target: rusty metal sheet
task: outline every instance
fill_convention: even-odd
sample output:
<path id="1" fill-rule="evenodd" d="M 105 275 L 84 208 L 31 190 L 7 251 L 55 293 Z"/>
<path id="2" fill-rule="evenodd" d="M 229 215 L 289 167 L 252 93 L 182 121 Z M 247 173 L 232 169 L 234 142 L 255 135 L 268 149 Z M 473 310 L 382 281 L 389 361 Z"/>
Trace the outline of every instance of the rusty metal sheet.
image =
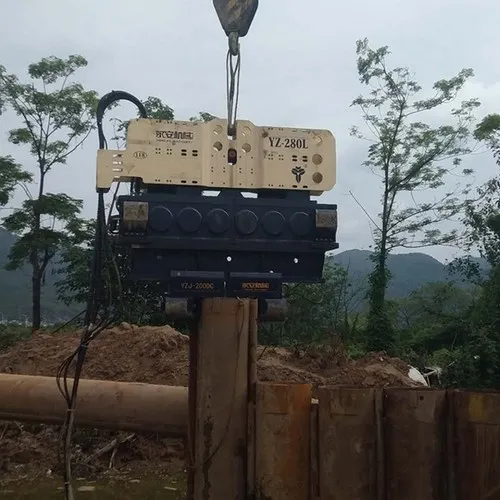
<path id="1" fill-rule="evenodd" d="M 257 366 L 258 327 L 258 300 L 253 298 L 250 302 L 249 344 L 248 351 L 248 400 L 247 433 L 247 499 L 254 499 L 256 482 L 255 472 L 256 460 L 256 388 L 258 379 Z"/>
<path id="2" fill-rule="evenodd" d="M 196 442 L 195 443 L 196 433 L 196 424 L 197 376 L 199 337 L 199 326 L 196 320 L 192 325 L 189 337 L 189 378 L 188 383 L 189 419 L 187 429 L 186 449 L 187 451 L 187 485 L 186 500 L 194 500 L 195 468 Z"/>
<path id="3" fill-rule="evenodd" d="M 321 500 L 374 500 L 377 494 L 377 421 L 375 407 L 376 389 L 351 387 L 320 387 L 319 392 L 319 428 L 318 432 L 319 446 L 319 491 Z"/>
<path id="4" fill-rule="evenodd" d="M 447 498 L 446 432 L 447 422 L 447 404 L 446 391 L 427 389 L 385 389 L 384 394 L 384 426 L 385 458 L 387 498 L 401 500 L 442 500 Z"/>
<path id="5" fill-rule="evenodd" d="M 246 499 L 247 427 L 248 374 L 248 363 L 250 299 L 211 298 L 203 300 L 198 339 L 196 392 L 194 500 L 218 500 L 222 499 L 241 500 Z"/>
<path id="6" fill-rule="evenodd" d="M 310 484 L 310 437 L 312 384 L 283 384 L 258 382 L 257 387 L 256 442 L 256 499 L 261 500 L 304 500 L 309 498 Z"/>
<path id="7" fill-rule="evenodd" d="M 318 434 L 319 412 L 319 407 L 318 400 L 313 400 L 311 406 L 311 416 L 310 420 L 311 426 L 310 466 L 310 500 L 318 500 L 319 498 L 319 439 Z"/>
<path id="8" fill-rule="evenodd" d="M 452 395 L 453 407 L 455 418 L 454 429 L 456 461 L 455 480 L 456 500 L 500 500 L 500 392 L 482 392 L 454 391 Z"/>

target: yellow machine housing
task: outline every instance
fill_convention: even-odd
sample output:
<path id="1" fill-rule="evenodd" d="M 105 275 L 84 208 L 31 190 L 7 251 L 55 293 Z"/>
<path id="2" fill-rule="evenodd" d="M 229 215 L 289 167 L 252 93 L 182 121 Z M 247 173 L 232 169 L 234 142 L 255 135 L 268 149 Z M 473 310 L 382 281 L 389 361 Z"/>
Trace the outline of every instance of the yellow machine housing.
<path id="1" fill-rule="evenodd" d="M 139 178 L 146 184 L 179 185 L 195 185 L 213 189 L 232 188 L 243 190 L 305 190 L 316 196 L 333 188 L 336 181 L 336 146 L 333 134 L 326 130 L 257 126 L 246 120 L 237 120 L 237 139 L 232 141 L 227 134 L 227 120 L 217 119 L 203 123 L 184 121 L 172 121 L 140 118 L 131 121 L 128 127 L 126 150 L 97 150 L 97 188 L 108 190 L 115 181 L 130 181 L 134 178 Z"/>

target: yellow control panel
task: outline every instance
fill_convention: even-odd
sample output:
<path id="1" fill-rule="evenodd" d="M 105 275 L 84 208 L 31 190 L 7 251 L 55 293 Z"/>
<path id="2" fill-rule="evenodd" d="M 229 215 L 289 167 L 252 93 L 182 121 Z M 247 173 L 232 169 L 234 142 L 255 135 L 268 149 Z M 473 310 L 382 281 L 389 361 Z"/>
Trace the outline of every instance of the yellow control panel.
<path id="1" fill-rule="evenodd" d="M 203 123 L 184 121 L 172 121 L 140 118 L 131 121 L 128 127 L 126 148 L 122 150 L 99 150 L 97 157 L 97 172 L 96 187 L 102 189 L 109 189 L 114 182 L 122 182 L 140 178 L 144 183 L 151 184 L 200 186 L 213 189 L 232 188 L 243 190 L 270 189 L 305 190 L 318 195 L 333 188 L 336 181 L 336 147 L 334 135 L 327 130 L 256 126 L 249 121 L 237 120 L 237 135 L 235 140 L 227 136 L 227 120 L 217 119 Z"/>

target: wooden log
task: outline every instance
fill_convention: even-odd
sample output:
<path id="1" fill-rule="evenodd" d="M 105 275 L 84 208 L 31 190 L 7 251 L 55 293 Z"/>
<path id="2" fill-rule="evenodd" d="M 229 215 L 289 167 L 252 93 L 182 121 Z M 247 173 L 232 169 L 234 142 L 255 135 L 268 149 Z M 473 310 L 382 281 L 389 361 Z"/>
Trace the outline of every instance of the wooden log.
<path id="1" fill-rule="evenodd" d="M 81 379 L 79 385 L 75 421 L 75 425 L 88 427 L 137 432 L 152 432 L 175 436 L 182 436 L 186 434 L 188 415 L 188 388 L 159 385 Z M 63 424 L 67 411 L 66 403 L 58 389 L 55 378 L 51 377 L 8 374 L 0 374 L 0 419 L 27 422 L 35 422 L 49 424 Z M 73 380 L 68 379 L 70 388 Z"/>

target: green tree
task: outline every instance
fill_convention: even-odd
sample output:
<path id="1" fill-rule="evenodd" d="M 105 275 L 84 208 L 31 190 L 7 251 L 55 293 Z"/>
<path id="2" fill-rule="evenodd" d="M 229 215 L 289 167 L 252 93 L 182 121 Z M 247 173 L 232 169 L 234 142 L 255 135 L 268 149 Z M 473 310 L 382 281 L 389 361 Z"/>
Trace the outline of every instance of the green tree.
<path id="1" fill-rule="evenodd" d="M 5 157 L 0 157 L 0 207 L 7 205 L 16 187 L 19 185 L 25 186 L 25 183 L 32 181 L 32 175 L 28 172 L 24 171 L 20 165 L 16 163 L 10 155 Z"/>
<path id="2" fill-rule="evenodd" d="M 497 165 L 500 161 L 500 114 L 489 114 L 478 124 L 475 130 L 474 135 L 477 139 L 485 142 L 492 151 L 497 162 Z"/>
<path id="3" fill-rule="evenodd" d="M 86 220 L 80 219 L 75 219 L 72 223 L 71 231 L 69 234 L 70 239 L 70 244 L 64 246 L 60 252 L 59 267 L 55 273 L 60 277 L 55 283 L 56 292 L 59 300 L 67 305 L 76 304 L 85 304 L 88 298 L 90 283 L 90 276 L 89 269 L 91 269 L 92 263 L 93 240 L 95 232 L 95 219 Z"/>
<path id="4" fill-rule="evenodd" d="M 150 96 L 143 102 L 149 118 L 164 120 L 174 120 L 175 118 L 173 109 L 162 101 L 159 97 Z M 115 118 L 110 119 L 115 123 L 115 133 L 113 138 L 116 142 L 119 149 L 125 147 L 126 141 L 126 133 L 129 122 L 129 120 L 122 120 Z M 217 117 L 207 112 L 200 112 L 197 116 L 192 117 L 188 120 L 194 123 L 208 122 Z"/>
<path id="5" fill-rule="evenodd" d="M 323 274 L 324 282 L 315 284 L 290 284 L 284 286 L 284 295 L 288 301 L 288 314 L 284 325 L 266 325 L 262 330 L 260 337 L 263 343 L 278 345 L 293 345 L 299 343 L 306 344 L 318 342 L 334 337 L 347 340 L 355 327 L 355 312 L 363 295 L 362 290 L 354 286 L 349 278 L 348 271 L 339 265 L 326 263 Z"/>
<path id="6" fill-rule="evenodd" d="M 480 104 L 476 99 L 461 102 L 459 106 L 451 111 L 449 123 L 433 126 L 420 121 L 421 115 L 429 114 L 452 103 L 465 83 L 473 74 L 472 70 L 464 69 L 456 76 L 448 80 L 438 80 L 433 87 L 433 96 L 429 98 L 420 98 L 421 87 L 413 80 L 410 70 L 404 67 L 389 68 L 387 64 L 388 48 L 383 47 L 373 50 L 365 39 L 357 42 L 357 64 L 360 82 L 368 87 L 368 94 L 355 99 L 352 104 L 360 109 L 368 131 L 366 136 L 355 127 L 352 131 L 353 135 L 369 141 L 368 156 L 364 165 L 380 178 L 382 187 L 381 212 L 377 218 L 369 217 L 374 226 L 375 251 L 374 256 L 374 269 L 370 276 L 369 307 L 367 326 L 371 350 L 391 350 L 393 346 L 394 329 L 386 309 L 385 296 L 390 277 L 387 267 L 387 257 L 392 250 L 399 247 L 414 248 L 452 243 L 457 235 L 455 231 L 444 233 L 437 228 L 439 223 L 452 219 L 462 210 L 463 203 L 458 195 L 468 192 L 469 186 L 457 187 L 440 194 L 440 190 L 446 183 L 448 173 L 457 173 L 463 156 L 470 153 L 469 141 L 474 109 Z M 422 191 L 437 193 L 432 201 L 420 201 L 417 195 Z M 462 175 L 467 177 L 472 171 L 463 168 Z"/>
<path id="7" fill-rule="evenodd" d="M 174 120 L 174 110 L 159 98 L 150 95 L 143 103 L 149 118 L 164 120 Z M 113 117 L 110 121 L 114 122 L 115 126 L 114 137 L 111 139 L 116 140 L 117 148 L 124 148 L 126 144 L 126 134 L 130 120 L 123 120 Z M 140 112 L 137 110 L 137 116 L 140 117 Z"/>
<path id="8" fill-rule="evenodd" d="M 482 292 L 470 315 L 471 331 L 468 342 L 453 354 L 453 361 L 446 372 L 446 381 L 449 385 L 473 388 L 498 388 L 500 384 L 500 340 L 498 334 L 500 327 L 500 217 L 499 213 L 500 199 L 500 178 L 498 174 L 478 188 L 478 199 L 468 203 L 464 221 L 468 229 L 465 245 L 466 250 L 478 249 L 492 267 L 486 279 L 480 279 Z M 500 114 L 487 115 L 478 125 L 474 135 L 491 150 L 498 166 L 500 166 Z M 466 260 L 460 263 L 465 270 L 470 273 L 473 266 Z"/>
<path id="9" fill-rule="evenodd" d="M 6 69 L 0 66 L 0 100 L 2 107 L 11 110 L 20 118 L 21 126 L 10 131 L 9 142 L 28 148 L 34 161 L 36 176 L 36 182 L 33 191 L 26 190 L 27 197 L 20 208 L 4 219 L 3 224 L 6 229 L 20 236 L 12 247 L 9 256 L 8 269 L 18 269 L 26 263 L 32 267 L 32 326 L 35 331 L 41 326 L 41 290 L 47 267 L 58 251 L 71 241 L 70 231 L 82 207 L 82 202 L 71 198 L 65 193 L 47 193 L 48 174 L 57 166 L 66 164 L 70 154 L 80 147 L 93 129 L 97 97 L 96 91 L 88 91 L 79 83 L 70 81 L 77 70 L 86 66 L 87 62 L 82 56 L 72 55 L 67 58 L 48 57 L 28 66 L 29 83 L 22 83 L 16 75 L 7 73 Z"/>
<path id="10" fill-rule="evenodd" d="M 500 176 L 497 174 L 477 189 L 478 198 L 466 205 L 464 222 L 468 229 L 465 241 L 466 250 L 470 251 L 474 248 L 479 249 L 480 254 L 493 266 L 500 265 Z M 483 142 L 492 152 L 498 166 L 500 167 L 500 115 L 494 114 L 485 117 L 477 126 L 474 134 L 477 139 Z"/>
<path id="11" fill-rule="evenodd" d="M 190 121 L 193 122 L 199 123 L 200 122 L 208 122 L 216 118 L 218 118 L 217 117 L 207 112 L 198 112 L 200 113 L 196 116 L 190 118 Z"/>
<path id="12" fill-rule="evenodd" d="M 498 333 L 500 328 L 500 266 L 495 266 L 491 271 L 489 278 L 483 285 L 481 294 L 470 316 L 470 333 L 467 338 L 467 342 L 451 353 L 451 359 L 445 374 L 445 383 L 451 386 L 469 388 L 500 388 L 500 341 Z"/>
<path id="13" fill-rule="evenodd" d="M 89 270 L 92 264 L 93 252 L 93 242 L 95 230 L 95 220 L 76 220 L 71 231 L 71 244 L 65 246 L 61 254 L 60 267 L 57 271 L 59 277 L 55 285 L 58 298 L 67 305 L 76 304 L 85 304 L 88 298 L 90 287 L 90 275 Z M 120 293 L 120 302 L 123 315 L 120 319 L 129 323 L 154 325 L 164 324 L 165 319 L 160 302 L 162 295 L 162 289 L 155 283 L 143 283 L 131 282 L 126 279 L 126 271 L 128 267 L 128 256 L 115 249 L 113 265 L 117 266 L 120 277 L 120 283 L 114 282 L 107 283 L 107 290 L 115 297 Z"/>
<path id="14" fill-rule="evenodd" d="M 479 291 L 477 287 L 461 288 L 451 282 L 429 283 L 414 291 L 407 297 L 396 301 L 397 309 L 397 321 L 396 326 L 399 332 L 398 349 L 402 354 L 405 350 L 412 350 L 421 355 L 426 355 L 440 349 L 453 349 L 466 342 L 469 329 L 469 313 L 475 302 Z"/>

